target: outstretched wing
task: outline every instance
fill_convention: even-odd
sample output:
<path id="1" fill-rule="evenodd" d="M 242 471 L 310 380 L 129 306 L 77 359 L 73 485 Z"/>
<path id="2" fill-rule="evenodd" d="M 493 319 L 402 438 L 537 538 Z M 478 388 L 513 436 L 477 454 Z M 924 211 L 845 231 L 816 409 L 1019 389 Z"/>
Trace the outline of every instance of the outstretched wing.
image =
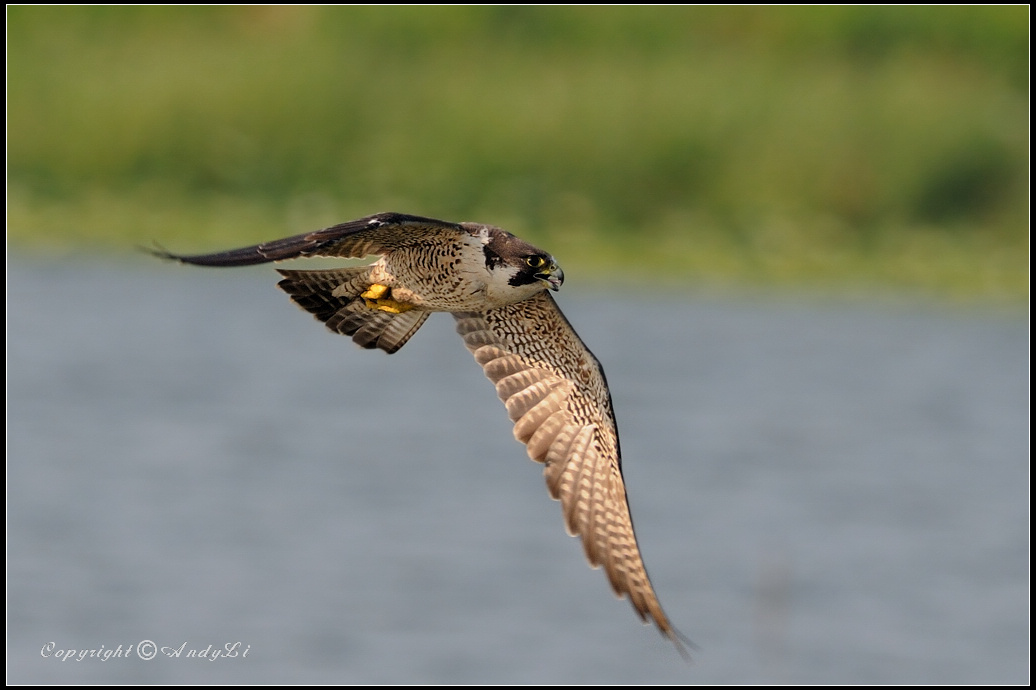
<path id="1" fill-rule="evenodd" d="M 594 568 L 602 565 L 617 596 L 628 596 L 638 615 L 646 622 L 648 618 L 685 653 L 679 633 L 673 628 L 662 609 L 651 584 L 636 541 L 621 469 L 619 442 L 608 386 L 598 361 L 585 346 L 546 291 L 528 300 L 483 312 L 456 313 L 457 330 L 506 405 L 517 440 L 525 444 L 530 458 L 545 465 L 544 473 L 550 495 L 561 502 L 569 534 L 581 536 L 587 559 Z"/>
<path id="2" fill-rule="evenodd" d="M 465 231 L 459 224 L 416 216 L 396 213 L 381 213 L 316 231 L 248 247 L 210 254 L 194 255 L 178 255 L 163 250 L 150 250 L 157 256 L 197 265 L 225 267 L 253 265 L 302 257 L 329 257 L 356 258 L 385 253 L 429 234 L 447 231 L 457 233 Z"/>

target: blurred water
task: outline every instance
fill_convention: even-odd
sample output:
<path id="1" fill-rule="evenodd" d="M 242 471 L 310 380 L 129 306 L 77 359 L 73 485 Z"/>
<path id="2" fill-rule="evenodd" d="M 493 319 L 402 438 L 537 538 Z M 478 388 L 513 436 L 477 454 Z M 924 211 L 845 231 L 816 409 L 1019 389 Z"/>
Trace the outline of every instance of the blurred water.
<path id="1" fill-rule="evenodd" d="M 1028 327 L 1020 315 L 947 313 L 931 307 L 723 299 L 675 295 L 657 300 L 579 290 L 571 279 L 558 301 L 607 368 L 619 419 L 630 500 L 645 558 L 667 613 L 701 647 L 690 665 L 611 594 L 602 574 L 586 568 L 578 542 L 565 535 L 558 505 L 548 499 L 539 470 L 513 440 L 505 412 L 444 315 L 435 318 L 396 356 L 360 350 L 287 303 L 268 267 L 223 272 L 162 264 L 46 261 L 15 257 L 8 265 L 8 681 L 15 683 L 303 683 L 1027 683 L 1029 662 Z M 132 648 L 144 640 L 184 650 L 181 657 L 57 660 L 55 651 Z M 236 642 L 247 656 L 212 661 L 185 654 Z"/>

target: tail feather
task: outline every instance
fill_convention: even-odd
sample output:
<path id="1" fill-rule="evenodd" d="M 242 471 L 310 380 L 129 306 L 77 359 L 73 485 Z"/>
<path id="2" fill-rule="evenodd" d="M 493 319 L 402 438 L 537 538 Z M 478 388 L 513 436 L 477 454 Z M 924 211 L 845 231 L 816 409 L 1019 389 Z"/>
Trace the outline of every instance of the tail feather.
<path id="1" fill-rule="evenodd" d="M 359 345 L 368 349 L 378 348 L 390 354 L 399 350 L 423 324 L 430 312 L 414 309 L 398 314 L 370 309 L 360 295 L 370 287 L 369 266 L 327 270 L 278 270 L 284 278 L 278 285 L 301 307 L 312 314 L 334 332 L 349 336 Z"/>

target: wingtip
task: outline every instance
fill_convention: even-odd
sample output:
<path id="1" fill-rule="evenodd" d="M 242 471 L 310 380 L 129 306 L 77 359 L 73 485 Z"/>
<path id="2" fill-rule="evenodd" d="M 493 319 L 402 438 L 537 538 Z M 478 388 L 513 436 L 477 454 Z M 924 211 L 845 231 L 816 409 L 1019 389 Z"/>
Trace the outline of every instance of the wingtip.
<path id="1" fill-rule="evenodd" d="M 136 246 L 137 250 L 143 252 L 160 259 L 172 261 L 182 261 L 181 257 L 170 252 L 160 245 L 157 241 L 153 241 L 151 247 L 140 245 Z"/>
<path id="2" fill-rule="evenodd" d="M 701 648 L 688 638 L 678 630 L 670 626 L 668 630 L 660 630 L 661 633 L 671 641 L 676 648 L 681 657 L 688 663 L 693 663 L 692 651 L 697 652 Z"/>
<path id="3" fill-rule="evenodd" d="M 673 625 L 659 607 L 658 609 L 645 611 L 641 617 L 646 625 L 653 622 L 659 633 L 673 644 L 683 659 L 688 662 L 693 662 L 692 652 L 700 649 L 696 644 Z M 641 612 L 635 608 L 636 613 Z"/>

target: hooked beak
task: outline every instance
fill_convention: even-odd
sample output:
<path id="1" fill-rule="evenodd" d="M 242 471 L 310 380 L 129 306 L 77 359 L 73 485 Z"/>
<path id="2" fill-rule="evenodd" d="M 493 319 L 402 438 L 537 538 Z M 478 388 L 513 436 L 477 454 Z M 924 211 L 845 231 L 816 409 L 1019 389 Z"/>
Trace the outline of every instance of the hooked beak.
<path id="1" fill-rule="evenodd" d="M 546 272 L 537 273 L 535 277 L 546 283 L 551 290 L 555 292 L 559 290 L 564 281 L 564 273 L 557 263 L 552 261 Z"/>

